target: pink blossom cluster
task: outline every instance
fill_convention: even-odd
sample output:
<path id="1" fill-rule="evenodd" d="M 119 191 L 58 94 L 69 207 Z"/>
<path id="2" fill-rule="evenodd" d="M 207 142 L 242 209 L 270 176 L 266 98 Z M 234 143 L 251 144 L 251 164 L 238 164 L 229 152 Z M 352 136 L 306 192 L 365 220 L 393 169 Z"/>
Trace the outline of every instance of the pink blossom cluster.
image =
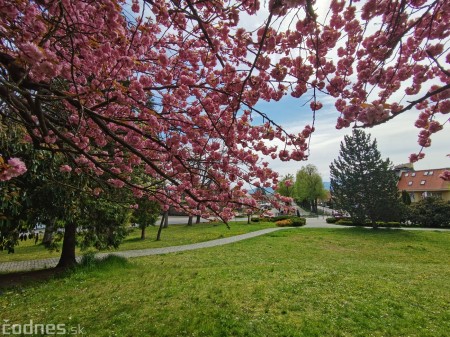
<path id="1" fill-rule="evenodd" d="M 13 157 L 13 158 L 8 159 L 8 160 L 5 164 L 3 160 L 3 159 L 0 155 L 0 181 L 7 181 L 15 177 L 17 177 L 24 174 L 27 170 L 26 166 L 24 162 L 18 158 Z"/>
<path id="2" fill-rule="evenodd" d="M 333 98 L 339 115 L 336 127 L 371 126 L 385 122 L 408 110 L 418 111 L 419 145 L 425 147 L 430 145 L 430 135 L 443 129 L 438 117 L 450 111 L 450 80 L 448 76 L 450 24 L 450 3 L 444 0 L 426 1 L 369 0 L 364 2 L 332 0 L 326 22 L 320 22 L 314 8 L 318 6 L 314 0 L 279 0 L 267 2 L 269 13 L 263 24 L 255 30 L 246 29 L 240 21 L 242 14 L 253 16 L 260 12 L 260 0 L 246 0 L 231 2 L 176 0 L 131 1 L 117 0 L 46 0 L 40 1 L 0 0 L 0 63 L 6 83 L 0 85 L 0 97 L 11 109 L 11 119 L 22 122 L 28 132 L 27 141 L 52 151 L 64 151 L 72 161 L 59 167 L 62 172 L 87 172 L 118 188 L 129 187 L 137 197 L 146 195 L 166 206 L 184 207 L 192 214 L 212 213 L 226 219 L 235 205 L 255 206 L 244 187 L 248 184 L 264 188 L 277 185 L 278 177 L 260 157 L 284 160 L 307 160 L 309 141 L 315 127 L 307 125 L 299 134 L 293 135 L 257 107 L 260 101 L 276 103 L 288 95 L 297 98 L 311 94 L 310 115 L 319 114 L 324 107 L 317 93 Z M 146 174 L 152 186 L 132 179 L 135 170 Z M 289 13 L 295 13 L 288 29 L 282 29 L 278 23 Z M 411 159 L 420 159 L 421 153 Z"/>
<path id="3" fill-rule="evenodd" d="M 448 170 L 444 171 L 440 176 L 440 178 L 446 181 L 450 181 L 450 171 Z"/>

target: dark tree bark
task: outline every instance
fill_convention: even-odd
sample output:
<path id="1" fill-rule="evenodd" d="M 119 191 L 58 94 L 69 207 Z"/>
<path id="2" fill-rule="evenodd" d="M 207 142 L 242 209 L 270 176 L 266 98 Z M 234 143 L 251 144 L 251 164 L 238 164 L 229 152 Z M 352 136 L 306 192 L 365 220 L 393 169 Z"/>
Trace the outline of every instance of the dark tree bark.
<path id="1" fill-rule="evenodd" d="M 76 248 L 76 224 L 72 222 L 68 222 L 65 226 L 63 245 L 61 255 L 59 262 L 56 267 L 66 269 L 76 265 L 75 246 Z"/>
<path id="2" fill-rule="evenodd" d="M 162 229 L 163 229 L 163 226 L 165 222 L 165 213 L 167 212 L 165 212 L 162 217 L 161 220 L 157 234 L 156 241 L 160 241 Z"/>
<path id="3" fill-rule="evenodd" d="M 145 240 L 146 236 L 146 226 L 142 226 L 141 229 L 141 240 Z"/>
<path id="4" fill-rule="evenodd" d="M 45 247 L 49 247 L 51 246 L 53 242 L 53 238 L 54 230 L 55 230 L 54 223 L 49 223 L 45 228 L 44 235 L 42 241 Z"/>
<path id="5" fill-rule="evenodd" d="M 163 228 L 168 228 L 168 211 L 166 211 L 163 216 L 164 222 Z"/>
<path id="6" fill-rule="evenodd" d="M 191 214 L 188 219 L 188 224 L 186 225 L 191 226 L 193 225 L 193 217 Z"/>
<path id="7" fill-rule="evenodd" d="M 196 220 L 196 222 L 194 223 L 199 224 L 201 221 L 201 216 L 199 215 L 197 215 Z"/>

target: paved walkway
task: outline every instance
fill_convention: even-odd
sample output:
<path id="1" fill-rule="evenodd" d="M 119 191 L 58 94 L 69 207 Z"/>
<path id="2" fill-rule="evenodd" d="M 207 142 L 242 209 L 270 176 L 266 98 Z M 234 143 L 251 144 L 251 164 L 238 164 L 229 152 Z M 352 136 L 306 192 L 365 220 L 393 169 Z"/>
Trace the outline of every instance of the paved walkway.
<path id="1" fill-rule="evenodd" d="M 186 245 L 157 248 L 123 251 L 108 253 L 98 253 L 95 255 L 99 258 L 103 258 L 109 255 L 114 255 L 129 258 L 153 255 L 157 255 L 192 250 L 211 247 L 223 245 L 232 243 L 259 236 L 276 231 L 290 228 L 288 227 L 274 227 L 231 237 L 214 240 L 192 244 Z M 60 258 L 48 258 L 50 259 L 34 260 L 20 261 L 0 263 L 0 273 L 11 272 L 16 272 L 34 270 L 52 268 L 56 266 Z M 77 257 L 78 263 L 81 259 L 81 257 Z"/>

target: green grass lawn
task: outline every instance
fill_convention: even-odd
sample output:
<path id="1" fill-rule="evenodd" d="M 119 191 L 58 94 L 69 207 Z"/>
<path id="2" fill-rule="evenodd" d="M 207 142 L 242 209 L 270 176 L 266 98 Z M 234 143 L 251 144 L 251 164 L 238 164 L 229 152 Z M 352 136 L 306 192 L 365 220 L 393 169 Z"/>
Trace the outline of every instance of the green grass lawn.
<path id="1" fill-rule="evenodd" d="M 91 267 L 81 267 L 68 275 L 30 286 L 3 290 L 0 300 L 0 321 L 6 319 L 13 323 L 53 323 L 84 327 L 85 337 L 110 336 L 309 336 L 449 336 L 450 327 L 450 233 L 395 230 L 376 230 L 356 228 L 340 229 L 315 229 L 301 228 L 282 231 L 228 245 L 186 252 L 126 260 L 113 258 Z"/>
<path id="2" fill-rule="evenodd" d="M 162 231 L 161 241 L 155 241 L 158 227 L 148 227 L 146 231 L 146 239 L 141 241 L 140 237 L 141 233 L 139 229 L 133 229 L 130 234 L 124 241 L 117 250 L 110 251 L 117 251 L 175 246 L 207 241 L 237 235 L 271 227 L 275 227 L 275 223 L 255 223 L 247 224 L 247 221 L 230 222 L 229 227 L 222 223 L 202 223 L 191 226 L 181 225 L 171 225 Z M 35 244 L 33 239 L 32 240 L 21 241 L 15 249 L 15 253 L 9 255 L 6 251 L 0 252 L 0 262 L 4 262 L 51 258 L 60 256 L 60 251 L 49 251 L 41 244 Z M 76 254 L 81 254 L 85 253 L 78 249 Z"/>

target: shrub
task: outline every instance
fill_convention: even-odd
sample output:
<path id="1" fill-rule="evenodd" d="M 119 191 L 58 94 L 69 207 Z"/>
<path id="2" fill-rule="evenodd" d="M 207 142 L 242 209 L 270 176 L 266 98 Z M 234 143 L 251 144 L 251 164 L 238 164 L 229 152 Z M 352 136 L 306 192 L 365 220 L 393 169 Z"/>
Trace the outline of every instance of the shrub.
<path id="1" fill-rule="evenodd" d="M 373 223 L 369 222 L 364 223 L 354 222 L 350 221 L 352 220 L 341 219 L 336 222 L 336 224 L 340 225 L 349 226 L 354 226 L 371 227 Z M 378 227 L 390 227 L 388 228 L 395 227 L 401 227 L 401 223 L 399 222 L 386 222 L 378 221 L 376 223 Z"/>
<path id="2" fill-rule="evenodd" d="M 292 226 L 297 227 L 304 226 L 306 223 L 306 219 L 301 217 L 294 217 L 290 219 L 288 219 L 292 222 Z"/>
<path id="3" fill-rule="evenodd" d="M 351 226 L 355 226 L 358 224 L 354 224 L 351 220 L 339 219 L 341 220 L 337 220 L 335 223 L 339 225 Z"/>
<path id="4" fill-rule="evenodd" d="M 385 222 L 384 224 L 383 222 L 381 226 L 384 227 L 401 227 L 402 224 L 399 222 Z"/>
<path id="5" fill-rule="evenodd" d="M 430 197 L 422 200 L 410 206 L 410 212 L 408 218 L 412 225 L 435 228 L 450 227 L 450 202 L 435 198 Z"/>
<path id="6" fill-rule="evenodd" d="M 80 267 L 90 268 L 94 267 L 97 262 L 98 262 L 95 256 L 95 253 L 93 252 L 89 252 L 83 255 L 79 264 Z"/>
<path id="7" fill-rule="evenodd" d="M 282 220 L 276 221 L 276 225 L 279 227 L 289 227 L 293 225 L 293 223 L 291 219 L 284 219 L 286 220 Z"/>
<path id="8" fill-rule="evenodd" d="M 281 216 L 276 216 L 272 218 L 271 217 L 271 221 L 276 222 L 281 220 L 285 220 L 293 218 L 293 216 L 287 215 L 279 215 Z"/>
<path id="9" fill-rule="evenodd" d="M 336 222 L 339 220 L 334 217 L 328 217 L 330 218 L 326 218 L 326 222 L 332 224 L 336 223 Z"/>
<path id="10" fill-rule="evenodd" d="M 260 220 L 260 218 L 252 218 L 251 221 L 254 222 L 259 222 Z"/>

